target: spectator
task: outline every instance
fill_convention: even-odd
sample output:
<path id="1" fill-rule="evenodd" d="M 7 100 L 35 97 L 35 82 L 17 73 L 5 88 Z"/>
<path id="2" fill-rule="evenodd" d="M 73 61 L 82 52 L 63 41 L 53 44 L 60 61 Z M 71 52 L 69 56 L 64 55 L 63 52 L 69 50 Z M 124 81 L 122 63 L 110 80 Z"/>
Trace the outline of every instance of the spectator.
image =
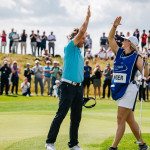
<path id="1" fill-rule="evenodd" d="M 39 82 L 41 90 L 41 96 L 43 96 L 43 85 L 42 78 L 43 68 L 40 64 L 39 66 L 39 60 L 36 60 L 35 63 L 36 64 L 33 68 L 33 71 L 35 75 L 35 92 L 37 97 L 38 95 L 38 82 Z"/>
<path id="2" fill-rule="evenodd" d="M 27 34 L 25 33 L 25 29 L 24 29 L 22 34 L 20 35 L 21 39 L 21 54 L 23 54 L 23 47 L 25 52 L 24 54 L 26 54 L 26 50 L 27 46 L 26 42 L 27 40 Z"/>
<path id="3" fill-rule="evenodd" d="M 119 35 L 120 39 L 120 42 L 119 47 L 122 47 L 122 42 L 124 41 L 124 37 L 125 37 L 123 33 L 124 32 L 120 32 L 120 37 Z"/>
<path id="4" fill-rule="evenodd" d="M 101 37 L 100 38 L 100 46 L 104 48 L 104 50 L 107 50 L 108 46 L 108 39 L 105 35 L 105 32 L 103 32 L 103 36 Z"/>
<path id="5" fill-rule="evenodd" d="M 144 47 L 143 52 L 142 54 L 149 57 L 150 55 L 148 50 L 147 47 Z"/>
<path id="6" fill-rule="evenodd" d="M 100 98 L 101 90 L 100 92 L 101 83 L 102 71 L 100 69 L 100 65 L 97 63 L 94 70 L 95 77 L 93 82 L 94 90 L 94 95 L 96 100 L 96 94 L 97 96 L 96 91 L 98 87 L 99 100 Z"/>
<path id="7" fill-rule="evenodd" d="M 103 91 L 103 97 L 101 98 L 105 98 L 105 90 L 108 85 L 108 93 L 107 97 L 109 100 L 110 96 L 110 91 L 111 81 L 113 73 L 111 68 L 110 67 L 110 63 L 107 63 L 107 69 L 106 67 L 103 73 L 104 75 Z"/>
<path id="8" fill-rule="evenodd" d="M 53 87 L 54 90 L 53 95 L 54 97 L 58 98 L 58 87 L 60 83 L 60 82 L 61 81 L 57 80 L 56 79 L 55 84 Z"/>
<path id="9" fill-rule="evenodd" d="M 32 55 L 35 56 L 36 54 L 36 47 L 37 43 L 36 42 L 37 36 L 32 29 L 32 34 L 30 36 L 31 41 L 31 45 Z"/>
<path id="10" fill-rule="evenodd" d="M 85 55 L 85 58 L 88 59 L 93 59 L 93 56 L 90 49 L 89 48 Z"/>
<path id="11" fill-rule="evenodd" d="M 30 96 L 30 83 L 29 83 L 27 78 L 25 76 L 24 80 L 25 81 L 21 83 L 22 93 L 23 96 Z"/>
<path id="12" fill-rule="evenodd" d="M 54 58 L 55 54 L 54 56 L 55 50 L 55 44 L 56 38 L 54 34 L 53 36 L 53 31 L 50 32 L 52 33 L 48 36 L 47 40 L 49 41 L 48 45 L 49 49 L 49 54 L 51 54 L 51 47 L 53 51 L 53 54 L 52 54 Z"/>
<path id="13" fill-rule="evenodd" d="M 19 33 L 18 35 L 16 30 L 15 32 L 16 33 L 12 35 L 13 42 L 12 47 L 12 52 L 17 54 L 18 49 L 19 37 Z M 16 47 L 16 48 L 15 49 L 15 47 Z"/>
<path id="14" fill-rule="evenodd" d="M 86 43 L 85 44 L 85 48 L 84 57 L 85 55 L 89 48 L 91 51 L 92 47 L 92 39 L 91 39 L 89 34 L 87 34 Z"/>
<path id="15" fill-rule="evenodd" d="M 137 28 L 133 34 L 133 36 L 137 37 L 139 43 L 139 41 L 140 33 L 138 29 Z"/>
<path id="16" fill-rule="evenodd" d="M 110 59 L 113 60 L 114 58 L 114 54 L 111 49 L 110 46 L 106 52 L 106 59 Z"/>
<path id="17" fill-rule="evenodd" d="M 103 59 L 106 60 L 106 52 L 103 48 L 102 46 L 98 54 L 98 59 L 99 57 L 102 61 Z"/>
<path id="18" fill-rule="evenodd" d="M 51 77 L 52 75 L 51 83 L 50 96 L 52 96 L 53 88 L 53 87 L 55 84 L 55 82 L 57 78 L 57 74 L 59 71 L 60 73 L 59 68 L 57 65 L 57 61 L 54 61 L 54 65 L 51 69 Z"/>
<path id="19" fill-rule="evenodd" d="M 57 74 L 57 80 L 59 80 L 60 81 L 62 77 L 62 68 L 60 68 L 60 63 L 61 62 L 57 61 L 57 67 L 59 68 L 59 72 Z"/>
<path id="20" fill-rule="evenodd" d="M 115 38 L 115 40 L 118 46 L 120 47 L 120 37 L 118 33 L 118 31 L 116 31 Z"/>
<path id="21" fill-rule="evenodd" d="M 30 69 L 30 63 L 25 64 L 27 65 L 27 67 L 24 71 L 24 75 L 27 79 L 30 84 L 30 89 L 31 87 L 31 77 L 34 73 L 32 69 Z"/>
<path id="22" fill-rule="evenodd" d="M 40 56 L 39 52 L 40 54 L 41 44 L 41 38 L 39 32 L 39 30 L 37 30 L 37 36 L 36 40 L 37 44 L 36 46 L 38 51 L 38 56 Z M 42 52 L 41 50 L 41 54 L 42 56 Z"/>
<path id="23" fill-rule="evenodd" d="M 19 67 L 17 67 L 17 62 L 15 61 L 13 62 L 12 71 L 12 77 L 11 75 L 12 87 L 11 93 L 13 96 L 14 88 L 15 86 L 16 88 L 16 95 L 18 95 L 18 87 L 19 79 L 19 75 L 17 75 L 21 72 L 20 71 Z"/>
<path id="24" fill-rule="evenodd" d="M 145 34 L 145 30 L 143 30 L 143 34 L 141 36 L 141 44 L 142 50 L 143 52 L 143 47 L 146 46 L 147 38 L 148 37 L 146 33 Z"/>
<path id="25" fill-rule="evenodd" d="M 130 32 L 127 32 L 127 36 L 125 37 L 130 37 Z"/>
<path id="26" fill-rule="evenodd" d="M 46 66 L 44 68 L 44 81 L 43 85 L 45 88 L 46 81 L 47 83 L 47 93 L 50 97 L 50 86 L 51 74 L 50 61 L 48 61 L 50 60 L 46 61 Z"/>
<path id="27" fill-rule="evenodd" d="M 7 33 L 6 35 L 5 30 L 3 30 L 2 35 L 0 37 L 2 38 L 1 43 L 1 48 L 0 52 L 2 53 L 2 47 L 4 47 L 4 52 L 5 54 L 5 50 L 7 43 L 6 44 L 6 39 Z"/>
<path id="28" fill-rule="evenodd" d="M 89 66 L 89 60 L 86 60 L 85 62 L 84 71 L 84 75 L 83 88 L 84 86 L 83 93 L 85 98 L 85 89 L 87 85 L 87 98 L 89 96 L 89 92 L 90 82 L 90 75 L 92 72 L 92 68 L 93 67 Z"/>
<path id="29" fill-rule="evenodd" d="M 137 48 L 137 52 L 140 54 L 144 53 L 143 52 L 140 48 L 139 45 Z"/>
<path id="30" fill-rule="evenodd" d="M 148 49 L 150 49 L 150 31 L 149 29 L 148 40 Z"/>
<path id="31" fill-rule="evenodd" d="M 11 72 L 11 70 L 9 66 L 8 65 L 7 61 L 4 61 L 4 65 L 1 67 L 0 65 L 1 77 L 1 91 L 0 95 L 3 95 L 3 89 L 5 85 L 5 94 L 8 95 L 9 85 L 9 76 Z"/>
<path id="32" fill-rule="evenodd" d="M 13 27 L 10 34 L 9 32 L 9 37 L 10 41 L 9 46 L 9 53 L 13 52 L 11 51 L 12 49 L 13 40 L 12 37 L 14 33 L 15 35 Z"/>
<path id="33" fill-rule="evenodd" d="M 149 75 L 146 79 L 146 99 L 148 102 L 149 98 L 149 87 L 150 77 Z M 150 76 L 150 73 L 149 74 Z"/>
<path id="34" fill-rule="evenodd" d="M 145 97 L 146 83 L 146 77 L 144 77 L 144 85 L 142 88 L 142 78 L 141 80 L 142 76 L 141 74 L 138 70 L 137 75 L 137 81 L 139 85 L 139 101 L 140 99 L 140 102 L 142 97 L 145 102 Z"/>
<path id="35" fill-rule="evenodd" d="M 53 62 L 52 57 L 53 56 L 49 54 L 47 49 L 45 49 L 42 55 L 43 59 L 46 65 L 46 61 L 49 60 L 51 65 Z"/>
<path id="36" fill-rule="evenodd" d="M 45 32 L 43 32 L 43 35 L 41 37 L 41 51 L 44 49 L 45 50 L 46 49 L 46 45 L 47 35 L 46 37 Z M 43 52 L 41 52 L 41 53 L 42 53 Z"/>

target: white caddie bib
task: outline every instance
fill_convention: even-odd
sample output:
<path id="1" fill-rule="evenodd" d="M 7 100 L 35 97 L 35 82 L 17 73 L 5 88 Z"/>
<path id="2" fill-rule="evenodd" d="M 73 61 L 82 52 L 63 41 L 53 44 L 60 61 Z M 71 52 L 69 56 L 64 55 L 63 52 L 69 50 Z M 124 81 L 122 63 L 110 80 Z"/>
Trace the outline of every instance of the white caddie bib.
<path id="1" fill-rule="evenodd" d="M 126 83 L 126 80 L 127 74 L 123 73 L 113 73 L 114 82 L 117 83 Z"/>

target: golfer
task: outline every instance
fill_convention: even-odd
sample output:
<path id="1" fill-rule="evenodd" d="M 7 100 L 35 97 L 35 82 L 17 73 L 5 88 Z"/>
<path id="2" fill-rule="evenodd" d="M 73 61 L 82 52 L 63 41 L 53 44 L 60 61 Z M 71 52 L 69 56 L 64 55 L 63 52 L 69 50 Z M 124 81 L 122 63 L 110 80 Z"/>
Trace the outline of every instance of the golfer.
<path id="1" fill-rule="evenodd" d="M 137 140 L 142 142 L 139 145 L 139 150 L 148 150 L 149 148 L 143 140 L 141 134 L 141 132 L 139 136 L 139 127 L 137 123 L 134 118 L 134 112 L 133 114 L 134 105 L 136 101 L 137 91 L 138 93 L 138 88 L 136 83 L 134 79 L 137 71 L 138 69 L 142 74 L 143 66 L 143 61 L 140 55 L 136 53 L 136 47 L 138 44 L 138 40 L 135 36 L 131 36 L 125 39 L 123 43 L 122 48 L 118 47 L 118 46 L 114 38 L 117 27 L 120 25 L 121 17 L 117 17 L 114 22 L 109 34 L 108 40 L 111 48 L 114 53 L 115 53 L 116 57 L 114 61 L 113 76 L 111 90 L 113 99 L 118 101 L 117 125 L 117 129 L 115 138 L 113 143 L 109 150 L 117 150 L 117 146 L 119 143 L 123 135 L 125 130 L 125 126 L 126 122 L 127 122 Z M 144 76 L 148 77 L 148 64 L 149 63 L 145 62 L 145 72 Z"/>
<path id="2" fill-rule="evenodd" d="M 81 149 L 78 145 L 78 131 L 81 118 L 82 109 L 83 97 L 83 88 L 82 83 L 84 75 L 84 63 L 83 56 L 82 58 L 80 47 L 81 49 L 86 41 L 85 38 L 85 34 L 88 26 L 90 15 L 91 15 L 90 10 L 90 6 L 89 6 L 87 11 L 87 15 L 85 20 L 80 29 L 77 28 L 73 30 L 73 31 L 69 37 L 70 40 L 68 44 L 64 49 L 64 59 L 63 70 L 62 81 L 59 87 L 59 107 L 55 117 L 51 125 L 47 138 L 45 147 L 49 150 L 55 150 L 54 144 L 56 140 L 59 130 L 61 124 L 66 115 L 67 115 L 69 108 L 71 108 L 71 112 L 70 133 L 70 140 L 68 144 L 70 150 L 81 150 Z"/>

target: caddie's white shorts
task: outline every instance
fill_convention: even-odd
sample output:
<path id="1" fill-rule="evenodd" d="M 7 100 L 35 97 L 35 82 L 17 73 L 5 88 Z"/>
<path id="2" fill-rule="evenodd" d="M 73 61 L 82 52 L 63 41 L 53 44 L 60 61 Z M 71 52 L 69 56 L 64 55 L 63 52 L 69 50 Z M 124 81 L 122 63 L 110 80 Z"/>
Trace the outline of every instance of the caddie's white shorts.
<path id="1" fill-rule="evenodd" d="M 125 107 L 126 108 L 133 109 L 135 101 L 136 101 L 136 99 L 138 91 L 138 86 L 136 84 L 130 83 L 128 86 L 126 91 L 123 97 L 118 100 L 118 106 Z"/>

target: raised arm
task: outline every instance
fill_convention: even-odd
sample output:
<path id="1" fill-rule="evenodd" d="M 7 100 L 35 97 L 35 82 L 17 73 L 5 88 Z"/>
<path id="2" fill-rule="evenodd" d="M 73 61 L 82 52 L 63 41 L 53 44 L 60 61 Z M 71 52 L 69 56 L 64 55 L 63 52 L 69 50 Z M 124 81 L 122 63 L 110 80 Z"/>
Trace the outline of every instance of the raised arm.
<path id="1" fill-rule="evenodd" d="M 75 46 L 78 45 L 78 44 L 85 33 L 87 29 L 89 21 L 90 15 L 91 17 L 90 6 L 88 6 L 87 14 L 86 18 L 84 22 L 80 28 L 79 32 L 75 37 L 73 41 L 74 41 L 74 44 Z"/>
<path id="2" fill-rule="evenodd" d="M 122 25 L 120 24 L 121 18 L 121 16 L 120 16 L 116 18 L 110 31 L 109 34 L 108 38 L 109 44 L 113 52 L 116 53 L 119 47 L 116 42 L 114 38 L 115 36 L 115 32 L 118 26 L 118 25 Z"/>

